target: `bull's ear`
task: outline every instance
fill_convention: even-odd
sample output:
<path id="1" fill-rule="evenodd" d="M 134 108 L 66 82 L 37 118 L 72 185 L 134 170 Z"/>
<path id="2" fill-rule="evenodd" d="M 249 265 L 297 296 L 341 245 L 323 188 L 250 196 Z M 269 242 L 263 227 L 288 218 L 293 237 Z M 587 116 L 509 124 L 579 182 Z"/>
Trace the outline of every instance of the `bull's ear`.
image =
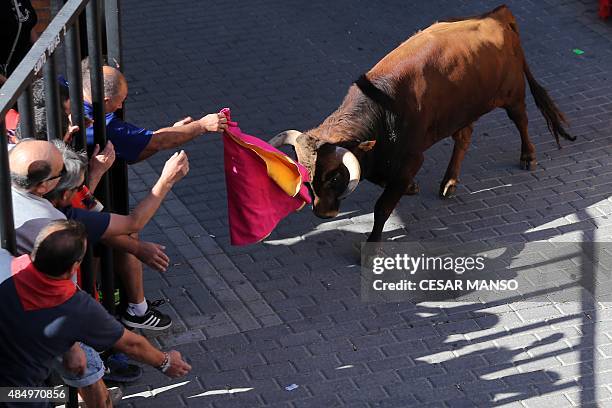
<path id="1" fill-rule="evenodd" d="M 368 141 L 360 143 L 358 146 L 358 148 L 364 152 L 367 152 L 374 148 L 375 144 L 376 144 L 376 140 L 371 140 L 373 141 Z"/>

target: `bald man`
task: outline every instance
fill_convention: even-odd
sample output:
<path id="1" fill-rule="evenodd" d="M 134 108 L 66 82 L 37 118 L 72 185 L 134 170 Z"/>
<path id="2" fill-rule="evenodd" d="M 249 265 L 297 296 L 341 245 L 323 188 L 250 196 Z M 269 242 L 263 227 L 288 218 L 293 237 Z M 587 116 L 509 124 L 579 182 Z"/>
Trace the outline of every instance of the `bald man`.
<path id="1" fill-rule="evenodd" d="M 9 163 L 12 186 L 12 199 L 17 248 L 17 255 L 26 256 L 35 251 L 37 236 L 46 228 L 54 222 L 66 220 L 66 216 L 42 196 L 53 190 L 58 184 L 65 172 L 63 157 L 59 149 L 52 142 L 30 139 L 26 139 L 15 146 L 9 153 Z M 84 344 L 80 346 L 86 356 L 88 371 L 75 375 L 66 372 L 61 375 L 71 385 L 81 388 L 89 400 L 103 401 L 107 399 L 106 388 L 100 386 L 100 380 L 105 372 L 101 357 L 90 347 Z M 79 354 L 78 348 L 73 347 L 64 357 L 68 359 L 76 359 L 75 355 Z M 72 288 L 76 282 L 75 274 L 69 274 L 73 281 Z M 99 404 L 90 406 L 104 406 Z"/>
<path id="2" fill-rule="evenodd" d="M 28 254 L 32 251 L 35 239 L 41 229 L 54 220 L 66 219 L 65 215 L 57 209 L 47 200 L 43 196 L 55 188 L 65 172 L 62 154 L 51 142 L 39 140 L 24 140 L 13 148 L 9 154 L 9 164 L 12 186 L 12 199 L 17 248 L 17 255 Z"/>
<path id="3" fill-rule="evenodd" d="M 117 157 L 123 159 L 128 163 L 134 163 L 145 159 L 162 150 L 173 149 L 186 143 L 207 132 L 221 132 L 227 128 L 227 119 L 223 113 L 209 114 L 197 120 L 188 117 L 176 123 L 172 126 L 153 131 L 124 122 L 116 116 L 115 112 L 121 108 L 128 94 L 128 85 L 126 79 L 120 71 L 110 66 L 103 66 L 104 84 L 104 108 L 106 115 L 106 136 L 114 144 Z M 93 119 L 93 114 L 90 75 L 85 63 L 83 67 L 83 91 L 85 115 Z M 94 145 L 93 126 L 87 128 L 87 142 L 90 147 Z"/>

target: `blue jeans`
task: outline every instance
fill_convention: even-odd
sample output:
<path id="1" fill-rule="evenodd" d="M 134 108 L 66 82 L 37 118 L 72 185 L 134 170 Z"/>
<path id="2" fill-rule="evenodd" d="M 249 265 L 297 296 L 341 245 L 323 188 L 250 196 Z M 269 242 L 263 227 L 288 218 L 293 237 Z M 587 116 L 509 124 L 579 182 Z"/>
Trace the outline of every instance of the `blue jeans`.
<path id="1" fill-rule="evenodd" d="M 88 386 L 94 384 L 104 376 L 105 371 L 105 367 L 98 353 L 92 348 L 84 344 L 80 343 L 80 346 L 85 354 L 87 362 L 87 366 L 83 375 L 78 375 L 68 371 L 63 367 L 62 357 L 57 357 L 53 368 L 60 374 L 65 384 L 71 386 L 79 388 Z"/>

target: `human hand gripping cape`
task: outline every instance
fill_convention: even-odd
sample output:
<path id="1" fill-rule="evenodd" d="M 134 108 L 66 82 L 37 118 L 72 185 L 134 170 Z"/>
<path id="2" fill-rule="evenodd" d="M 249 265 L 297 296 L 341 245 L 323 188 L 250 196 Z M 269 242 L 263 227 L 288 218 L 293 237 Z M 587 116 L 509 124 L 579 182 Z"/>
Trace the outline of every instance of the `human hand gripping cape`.
<path id="1" fill-rule="evenodd" d="M 228 213 L 231 245 L 245 245 L 258 242 L 266 238 L 281 220 L 289 214 L 298 210 L 311 201 L 307 186 L 303 183 L 310 181 L 310 176 L 306 168 L 267 143 L 253 136 L 243 133 L 236 122 L 231 122 L 229 109 L 225 108 L 220 111 L 228 117 L 228 129 L 223 133 L 224 155 L 224 165 L 228 204 Z"/>

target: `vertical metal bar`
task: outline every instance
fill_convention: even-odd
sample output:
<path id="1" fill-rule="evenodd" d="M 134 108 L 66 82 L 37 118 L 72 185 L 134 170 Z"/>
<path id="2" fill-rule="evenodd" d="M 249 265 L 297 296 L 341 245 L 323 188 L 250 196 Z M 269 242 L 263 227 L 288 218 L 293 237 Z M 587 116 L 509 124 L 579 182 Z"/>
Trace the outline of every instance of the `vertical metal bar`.
<path id="1" fill-rule="evenodd" d="M 19 97 L 18 102 L 18 109 L 20 114 L 19 119 L 20 132 L 22 138 L 31 138 L 35 137 L 35 132 L 33 110 L 33 105 L 32 88 L 30 84 L 26 89 Z"/>
<path id="2" fill-rule="evenodd" d="M 95 142 L 102 147 L 106 144 L 106 133 L 104 103 L 103 77 L 102 70 L 101 39 L 100 25 L 98 15 L 98 0 L 91 0 L 86 9 L 87 23 L 87 29 L 89 60 L 91 83 L 92 105 L 94 113 L 94 134 Z"/>
<path id="3" fill-rule="evenodd" d="M 124 71 L 122 55 L 121 17 L 120 8 L 120 0 L 105 0 L 105 12 L 106 32 L 108 64 Z M 127 162 L 118 158 L 110 170 L 113 210 L 117 213 L 125 215 L 129 215 L 129 196 Z M 127 297 L 125 293 L 123 282 L 120 281 L 116 283 L 120 291 L 120 303 L 119 308 L 122 310 L 127 307 Z M 119 118 L 124 119 L 125 115 L 125 107 L 115 112 Z"/>
<path id="4" fill-rule="evenodd" d="M 64 63 L 66 59 L 65 54 L 64 41 L 61 41 L 53 53 L 56 59 L 56 69 L 58 73 L 65 73 L 65 67 Z M 50 7 L 51 19 L 55 18 L 62 8 L 65 2 L 64 0 L 50 0 Z"/>
<path id="5" fill-rule="evenodd" d="M 123 71 L 122 58 L 121 24 L 120 17 L 120 0 L 105 0 L 105 10 L 106 32 L 109 65 L 113 66 Z M 114 211 L 127 215 L 129 211 L 128 186 L 127 175 L 127 165 L 125 161 L 117 159 L 111 171 L 112 187 L 113 207 Z M 114 113 L 123 119 L 125 115 L 125 110 L 121 109 Z"/>
<path id="6" fill-rule="evenodd" d="M 69 400 L 67 404 L 67 408 L 78 408 L 79 404 L 78 403 L 78 397 L 77 388 L 75 387 L 70 386 L 69 389 Z"/>
<path id="7" fill-rule="evenodd" d="M 104 100 L 101 47 L 101 26 L 99 17 L 99 4 L 98 0 L 91 0 L 86 9 L 88 48 L 91 82 L 92 100 L 92 104 L 94 112 L 94 138 L 96 143 L 103 147 L 106 145 Z M 114 313 L 115 308 L 114 301 L 114 279 L 112 267 L 112 253 L 108 247 L 103 247 L 103 252 L 101 258 L 101 265 L 103 301 L 105 306 L 110 313 Z M 100 191 L 99 197 L 108 211 L 112 210 L 108 175 L 105 175 L 102 179 L 97 191 Z"/>
<path id="8" fill-rule="evenodd" d="M 62 130 L 62 125 L 60 113 L 59 93 L 55 61 L 55 55 L 53 54 L 48 59 L 44 67 L 45 106 L 46 113 L 47 133 L 48 140 L 59 139 L 63 139 Z"/>
<path id="9" fill-rule="evenodd" d="M 82 85 L 81 60 L 80 46 L 79 21 L 77 20 L 74 25 L 68 31 L 66 35 L 66 63 L 69 88 L 69 95 L 71 103 L 71 116 L 72 124 L 79 126 L 80 131 L 73 136 L 73 144 L 76 149 L 86 149 L 87 145 L 84 116 Z"/>
<path id="10" fill-rule="evenodd" d="M 69 95 L 71 103 L 71 117 L 72 125 L 79 125 L 79 132 L 73 136 L 73 145 L 77 149 L 86 149 L 87 145 L 83 103 L 81 61 L 80 42 L 80 32 L 79 21 L 78 18 L 66 34 L 65 50 L 66 60 L 66 70 L 68 78 L 69 88 Z M 93 252 L 92 247 L 88 245 L 86 254 L 81 265 L 81 284 L 85 291 L 95 298 L 96 287 L 94 282 L 95 278 L 93 272 Z M 68 408 L 78 408 L 78 396 L 76 387 L 69 387 L 69 395 Z"/>
<path id="11" fill-rule="evenodd" d="M 107 38 L 108 60 L 109 65 L 119 68 L 122 68 L 122 46 L 121 27 L 120 0 L 105 0 L 106 40 Z"/>
<path id="12" fill-rule="evenodd" d="M 54 18 L 62 8 L 65 1 L 61 0 L 51 0 L 51 17 Z"/>
<path id="13" fill-rule="evenodd" d="M 88 293 L 93 297 L 96 298 L 96 288 L 94 276 L 93 271 L 93 248 L 89 245 L 88 245 L 85 256 L 81 264 L 81 285 L 82 289 Z"/>
<path id="14" fill-rule="evenodd" d="M 15 255 L 16 247 L 16 240 L 15 235 L 12 202 L 11 184 L 8 159 L 7 140 L 5 136 L 6 132 L 4 121 L 0 121 L 0 246 Z"/>
<path id="15" fill-rule="evenodd" d="M 122 56 L 120 10 L 120 0 L 105 0 L 105 26 L 108 64 L 123 71 Z M 125 215 L 129 214 L 128 182 L 127 173 L 127 163 L 123 160 L 117 159 L 110 170 L 112 204 L 114 212 Z M 116 287 L 120 290 L 120 309 L 122 310 L 127 307 L 127 299 L 124 288 L 121 281 L 117 281 Z M 125 113 L 123 108 L 115 112 L 116 117 L 123 119 Z"/>
<path id="16" fill-rule="evenodd" d="M 87 149 L 86 131 L 85 127 L 83 101 L 82 84 L 81 59 L 80 46 L 80 33 L 79 20 L 76 20 L 74 25 L 70 28 L 66 35 L 66 41 L 65 45 L 66 55 L 66 64 L 69 88 L 69 95 L 71 103 L 71 119 L 73 125 L 78 125 L 80 130 L 73 136 L 73 145 L 78 150 Z M 88 246 L 86 254 L 81 265 L 81 285 L 83 289 L 94 298 L 96 289 L 93 272 L 93 252 L 91 246 Z"/>

